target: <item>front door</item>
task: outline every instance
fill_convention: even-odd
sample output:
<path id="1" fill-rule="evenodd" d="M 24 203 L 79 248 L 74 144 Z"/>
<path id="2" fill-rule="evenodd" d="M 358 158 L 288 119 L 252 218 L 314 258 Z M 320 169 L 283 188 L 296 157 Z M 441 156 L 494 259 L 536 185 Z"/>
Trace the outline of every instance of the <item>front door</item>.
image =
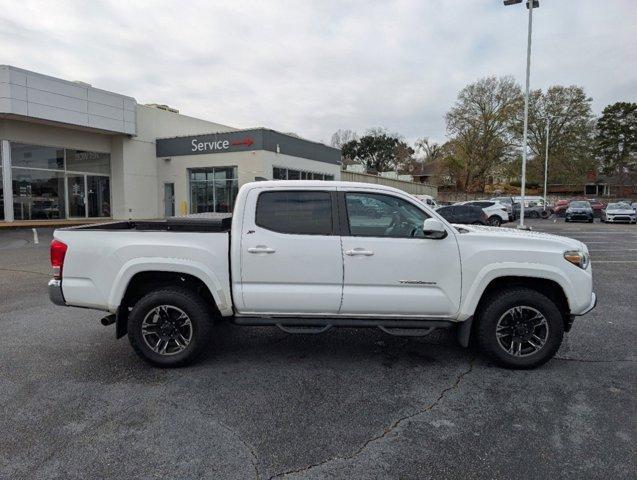
<path id="1" fill-rule="evenodd" d="M 349 232 L 343 232 L 344 283 L 341 315 L 380 315 L 404 317 L 445 317 L 454 315 L 459 309 L 461 286 L 460 262 L 458 248 L 454 233 L 450 229 L 446 238 L 438 240 L 424 238 L 423 223 L 429 215 L 418 206 L 417 200 L 411 201 L 397 194 L 382 194 L 361 190 L 351 190 L 340 194 L 344 201 Z"/>
<path id="2" fill-rule="evenodd" d="M 337 314 L 341 302 L 343 271 L 340 236 L 337 235 L 336 190 L 327 188 L 306 189 L 302 191 L 259 188 L 249 191 L 244 211 L 257 213 L 246 214 L 241 229 L 240 251 L 241 261 L 240 267 L 241 273 L 240 283 L 234 283 L 234 299 L 240 314 Z"/>
<path id="3" fill-rule="evenodd" d="M 165 217 L 173 217 L 175 214 L 174 188 L 174 183 L 164 183 L 164 199 L 165 213 Z"/>

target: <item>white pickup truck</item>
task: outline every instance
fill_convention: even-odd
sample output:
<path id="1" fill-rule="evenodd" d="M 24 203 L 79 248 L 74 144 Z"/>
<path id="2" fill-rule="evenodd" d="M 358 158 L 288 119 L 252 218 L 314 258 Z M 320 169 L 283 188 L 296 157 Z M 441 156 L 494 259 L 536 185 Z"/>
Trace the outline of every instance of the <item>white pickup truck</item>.
<path id="1" fill-rule="evenodd" d="M 275 325 L 289 333 L 319 333 L 334 327 L 376 327 L 394 335 L 424 335 L 436 328 L 455 328 L 461 345 L 466 346 L 472 341 L 504 367 L 531 368 L 548 361 L 557 351 L 575 316 L 589 312 L 596 304 L 588 250 L 581 241 L 542 233 L 487 227 L 450 225 L 435 211 L 405 192 L 384 186 L 346 182 L 308 181 L 266 181 L 246 184 L 240 189 L 232 218 L 185 217 L 154 221 L 127 221 L 55 230 L 50 253 L 55 278 L 49 282 L 49 296 L 55 304 L 104 310 L 110 314 L 101 320 L 104 325 L 115 323 L 117 339 L 127 334 L 135 351 L 145 360 L 157 366 L 177 366 L 189 363 L 208 347 L 215 323 L 225 318 L 245 326 Z"/>

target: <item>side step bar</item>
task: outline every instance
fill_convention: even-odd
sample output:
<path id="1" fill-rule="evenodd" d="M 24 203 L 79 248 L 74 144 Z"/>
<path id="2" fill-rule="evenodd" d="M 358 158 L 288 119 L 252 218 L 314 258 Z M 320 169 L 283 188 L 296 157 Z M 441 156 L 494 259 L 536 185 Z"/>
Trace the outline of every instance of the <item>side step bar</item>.
<path id="1" fill-rule="evenodd" d="M 455 323 L 450 321 L 440 320 L 389 319 L 383 318 L 346 318 L 336 317 L 332 318 L 292 317 L 251 317 L 237 316 L 232 319 L 233 323 L 243 326 L 276 326 L 287 333 L 307 333 L 314 334 L 323 333 L 335 327 L 353 327 L 378 328 L 388 334 L 400 336 L 424 336 L 439 328 L 445 329 L 454 327 Z"/>

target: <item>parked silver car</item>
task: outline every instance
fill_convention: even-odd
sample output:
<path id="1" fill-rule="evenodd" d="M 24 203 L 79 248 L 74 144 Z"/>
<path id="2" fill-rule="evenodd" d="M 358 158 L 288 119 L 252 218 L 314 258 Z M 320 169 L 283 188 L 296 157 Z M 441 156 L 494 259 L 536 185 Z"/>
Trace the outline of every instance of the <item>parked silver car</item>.
<path id="1" fill-rule="evenodd" d="M 625 223 L 637 223 L 637 213 L 629 203 L 609 203 L 604 211 L 602 209 L 601 217 L 601 221 L 605 223 L 616 223 L 620 222 Z"/>

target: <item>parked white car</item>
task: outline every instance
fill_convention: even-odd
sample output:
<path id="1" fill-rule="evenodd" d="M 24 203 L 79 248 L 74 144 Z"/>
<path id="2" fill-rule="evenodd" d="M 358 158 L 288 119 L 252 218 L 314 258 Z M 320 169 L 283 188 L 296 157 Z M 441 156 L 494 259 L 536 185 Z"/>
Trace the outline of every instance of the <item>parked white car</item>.
<path id="1" fill-rule="evenodd" d="M 601 221 L 605 223 L 637 223 L 637 214 L 630 204 L 626 203 L 609 203 L 603 211 L 602 209 L 601 217 Z"/>
<path id="2" fill-rule="evenodd" d="M 49 295 L 53 303 L 103 310 L 110 314 L 102 319 L 103 325 L 116 324 L 116 337 L 127 335 L 134 350 L 143 359 L 157 366 L 177 366 L 189 363 L 210 346 L 214 323 L 224 319 L 243 326 L 274 325 L 289 333 L 319 333 L 335 327 L 377 327 L 393 335 L 424 335 L 437 328 L 455 328 L 460 343 L 466 347 L 472 337 L 481 350 L 508 368 L 532 368 L 552 359 L 576 316 L 589 312 L 596 304 L 588 248 L 578 240 L 535 232 L 466 225 L 454 227 L 432 209 L 403 191 L 384 186 L 349 182 L 312 181 L 266 181 L 245 184 L 239 191 L 232 218 L 180 218 L 155 221 L 125 221 L 56 230 L 50 249 L 54 278 L 49 283 Z"/>
<path id="3" fill-rule="evenodd" d="M 509 221 L 508 207 L 504 204 L 495 201 L 479 200 L 473 201 L 460 202 L 457 204 L 473 205 L 482 208 L 487 216 L 489 225 L 499 227 L 501 224 Z"/>
<path id="4" fill-rule="evenodd" d="M 433 197 L 429 195 L 423 195 L 412 195 L 416 198 L 432 208 L 435 209 L 439 208 L 439 205 Z"/>

